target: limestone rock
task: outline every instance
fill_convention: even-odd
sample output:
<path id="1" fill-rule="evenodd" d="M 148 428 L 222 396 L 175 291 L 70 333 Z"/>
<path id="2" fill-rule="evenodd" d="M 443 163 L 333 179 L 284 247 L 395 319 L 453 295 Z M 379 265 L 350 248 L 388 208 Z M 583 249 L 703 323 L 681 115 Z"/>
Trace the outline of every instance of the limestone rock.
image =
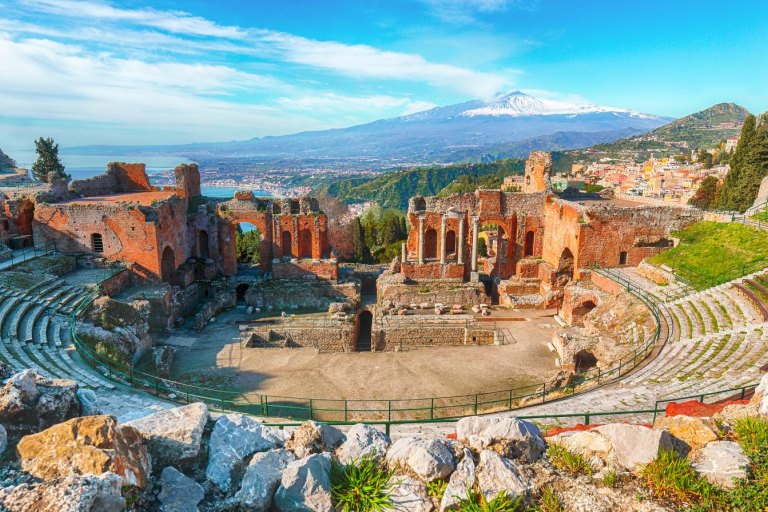
<path id="1" fill-rule="evenodd" d="M 456 430 L 458 439 L 477 451 L 492 447 L 498 447 L 500 452 L 508 457 L 519 458 L 526 462 L 532 462 L 538 459 L 547 447 L 538 427 L 532 423 L 514 418 L 504 417 L 484 417 L 476 416 L 461 419 L 457 424 Z"/>
<path id="2" fill-rule="evenodd" d="M 274 497 L 274 503 L 277 509 L 282 512 L 329 512 L 333 510 L 330 491 L 330 479 L 329 475 L 331 464 L 329 453 L 311 455 L 288 464 L 282 474 L 280 485 Z"/>
<path id="3" fill-rule="evenodd" d="M 681 415 L 668 417 L 664 416 L 657 418 L 654 424 L 654 429 L 666 429 L 675 437 L 683 441 L 693 449 L 699 448 L 713 441 L 716 441 L 718 437 L 714 430 L 716 427 L 713 420 L 704 418 Z"/>
<path id="4" fill-rule="evenodd" d="M 501 457 L 497 452 L 485 450 L 480 453 L 477 471 L 477 479 L 480 490 L 489 501 L 499 494 L 502 490 L 506 490 L 508 496 L 514 498 L 526 495 L 531 491 L 532 485 L 522 474 L 522 468 L 519 462 Z"/>
<path id="5" fill-rule="evenodd" d="M 426 487 L 423 483 L 409 476 L 397 476 L 393 478 L 393 485 L 389 495 L 392 502 L 392 510 L 399 512 L 431 512 L 434 508 Z"/>
<path id="6" fill-rule="evenodd" d="M 87 389 L 79 389 L 76 394 L 77 398 L 81 405 L 81 411 L 83 416 L 101 415 L 101 412 L 97 395 L 93 390 Z"/>
<path id="7" fill-rule="evenodd" d="M 468 487 L 473 487 L 476 482 L 476 477 L 475 466 L 472 454 L 468 449 L 464 449 L 464 457 L 459 463 L 451 476 L 448 484 L 444 492 L 440 505 L 440 512 L 452 510 L 458 510 L 461 501 L 466 495 Z"/>
<path id="8" fill-rule="evenodd" d="M 115 473 L 121 477 L 122 485 L 145 488 L 151 469 L 150 462 L 145 441 L 137 430 L 129 426 L 118 426 L 114 416 L 90 416 L 72 419 L 36 434 L 29 435 L 22 438 L 17 447 L 23 469 L 36 477 L 46 480 L 75 475 L 99 475 L 109 472 Z"/>
<path id="9" fill-rule="evenodd" d="M 749 404 L 730 404 L 725 406 L 720 412 L 716 413 L 713 417 L 714 420 L 729 424 L 732 424 L 735 420 L 750 416 L 758 416 L 758 409 L 757 404 L 747 403 Z"/>
<path id="10" fill-rule="evenodd" d="M 161 491 L 158 495 L 158 499 L 161 504 L 161 512 L 198 512 L 198 503 L 204 498 L 205 492 L 202 486 L 173 467 L 169 466 L 162 470 L 160 478 Z"/>
<path id="11" fill-rule="evenodd" d="M 0 426 L 0 457 L 1 457 L 5 450 L 7 446 L 7 433 L 5 429 L 1 424 Z"/>
<path id="12" fill-rule="evenodd" d="M 32 406 L 39 396 L 39 392 L 37 388 L 37 372 L 34 370 L 25 370 L 16 374 L 9 378 L 0 390 L 0 422 L 6 423 L 28 421 L 29 408 Z"/>
<path id="13" fill-rule="evenodd" d="M 78 385 L 75 381 L 54 379 L 55 380 L 48 380 L 42 385 L 38 385 L 38 389 L 40 393 L 35 409 L 35 413 L 38 419 L 37 423 L 39 428 L 46 428 L 80 415 L 81 409 L 80 401 L 77 398 Z"/>
<path id="14" fill-rule="evenodd" d="M 249 417 L 238 414 L 229 414 L 220 417 L 216 422 L 210 437 L 209 446 L 209 461 L 206 472 L 209 481 L 225 492 L 230 489 L 233 470 L 248 456 L 256 452 L 273 449 L 283 444 L 283 437 L 278 430 L 262 426 L 259 422 Z"/>
<path id="15" fill-rule="evenodd" d="M 284 449 L 278 449 L 265 452 L 257 453 L 252 459 L 246 470 L 240 489 L 231 501 L 242 509 L 246 509 L 256 512 L 265 512 L 269 510 L 276 490 L 281 481 L 281 475 L 288 465 L 296 460 L 293 453 Z"/>
<path id="16" fill-rule="evenodd" d="M 300 458 L 305 458 L 312 454 L 333 450 L 342 444 L 345 440 L 345 435 L 335 427 L 330 426 L 317 423 L 313 421 L 307 421 L 292 432 L 291 436 L 285 443 L 285 447 L 291 450 Z"/>
<path id="17" fill-rule="evenodd" d="M 408 469 L 427 482 L 448 476 L 455 468 L 454 456 L 444 444 L 434 439 L 426 439 L 410 437 L 398 439 L 391 447 L 385 456 L 390 466 L 398 465 Z"/>
<path id="18" fill-rule="evenodd" d="M 194 403 L 188 405 L 158 412 L 134 421 L 127 422 L 126 425 L 136 428 L 148 441 L 148 448 L 152 458 L 154 467 L 157 472 L 166 466 L 184 464 L 193 461 L 199 457 L 203 431 L 209 416 L 207 406 L 203 403 Z"/>
<path id="19" fill-rule="evenodd" d="M 358 461 L 367 456 L 371 456 L 376 459 L 380 459 L 384 456 L 391 441 L 387 435 L 379 430 L 369 425 L 361 424 L 356 424 L 349 429 L 346 435 L 346 441 L 336 450 L 336 455 L 340 462 L 347 464 L 353 461 Z"/>
<path id="20" fill-rule="evenodd" d="M 113 473 L 107 473 L 100 476 L 70 476 L 50 482 L 28 483 L 0 490 L 0 507 L 10 512 L 120 512 L 125 510 L 125 501 L 120 494 L 122 479 Z"/>
<path id="21" fill-rule="evenodd" d="M 758 413 L 764 416 L 768 416 L 768 372 L 762 378 L 759 384 L 755 390 L 754 394 L 749 404 L 755 405 L 758 409 Z"/>
<path id="22" fill-rule="evenodd" d="M 743 452 L 738 443 L 729 441 L 715 441 L 708 444 L 697 452 L 692 465 L 696 471 L 706 478 L 709 482 L 724 488 L 734 488 L 733 478 L 746 478 L 749 460 Z"/>
<path id="23" fill-rule="evenodd" d="M 616 461 L 621 467 L 634 472 L 640 471 L 641 467 L 655 460 L 660 449 L 669 450 L 673 449 L 672 437 L 667 430 L 654 430 L 641 425 L 619 424 L 608 424 L 593 429 L 605 436 L 611 441 L 616 457 Z"/>
<path id="24" fill-rule="evenodd" d="M 615 453 L 612 443 L 609 438 L 593 430 L 585 431 L 570 431 L 547 438 L 549 444 L 561 446 L 570 452 L 582 455 L 590 464 L 594 470 L 599 470 L 606 464 L 615 464 Z"/>

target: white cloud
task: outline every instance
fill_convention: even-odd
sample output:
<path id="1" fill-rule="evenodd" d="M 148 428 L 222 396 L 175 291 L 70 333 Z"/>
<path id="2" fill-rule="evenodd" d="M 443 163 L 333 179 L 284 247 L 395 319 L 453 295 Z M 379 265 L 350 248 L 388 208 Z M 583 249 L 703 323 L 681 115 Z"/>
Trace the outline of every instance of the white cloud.
<path id="1" fill-rule="evenodd" d="M 121 21 L 129 22 L 181 34 L 238 39 L 245 37 L 245 32 L 238 27 L 219 25 L 209 20 L 180 11 L 161 11 L 150 8 L 134 9 L 120 9 L 105 3 L 75 0 L 26 0 L 25 3 L 41 11 L 71 17 L 77 17 L 100 20 Z"/>
<path id="2" fill-rule="evenodd" d="M 516 0 L 419 0 L 424 4 L 428 6 L 430 13 L 441 20 L 459 24 L 468 24 L 476 22 L 476 14 L 481 13 L 485 14 L 503 12 L 510 6 L 523 7 L 523 2 Z M 537 0 L 527 0 L 526 4 L 533 4 Z"/>

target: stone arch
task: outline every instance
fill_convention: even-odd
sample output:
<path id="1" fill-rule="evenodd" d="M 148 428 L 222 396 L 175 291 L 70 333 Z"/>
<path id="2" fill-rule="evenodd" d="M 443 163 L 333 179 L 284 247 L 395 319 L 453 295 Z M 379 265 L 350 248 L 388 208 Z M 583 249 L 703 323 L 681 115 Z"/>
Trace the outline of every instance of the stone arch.
<path id="1" fill-rule="evenodd" d="M 172 284 L 177 284 L 175 277 L 176 269 L 175 254 L 173 250 L 170 246 L 166 246 L 162 253 L 161 260 L 161 277 L 163 280 Z"/>
<path id="2" fill-rule="evenodd" d="M 200 258 L 209 258 L 210 256 L 209 239 L 207 231 L 201 229 L 198 234 L 198 254 Z"/>
<path id="3" fill-rule="evenodd" d="M 572 309 L 571 318 L 571 324 L 577 326 L 583 326 L 584 322 L 583 320 L 586 315 L 598 306 L 595 301 L 590 299 L 582 302 L 576 306 Z"/>
<path id="4" fill-rule="evenodd" d="M 426 202 L 424 198 L 422 197 L 418 197 L 414 199 L 414 203 L 415 211 L 425 211 L 426 209 Z"/>
<path id="5" fill-rule="evenodd" d="M 243 284 L 239 284 L 236 288 L 236 297 L 237 303 L 244 303 L 245 301 L 245 297 L 246 293 L 249 288 L 249 284 L 241 283 Z"/>
<path id="6" fill-rule="evenodd" d="M 452 230 L 448 230 L 446 234 L 445 242 L 446 246 L 446 254 L 453 254 L 457 252 L 456 239 L 456 233 Z"/>
<path id="7" fill-rule="evenodd" d="M 283 257 L 292 257 L 292 235 L 290 231 L 284 230 L 281 234 L 281 252 Z"/>
<path id="8" fill-rule="evenodd" d="M 558 273 L 573 276 L 574 272 L 575 264 L 575 259 L 573 254 L 570 249 L 566 247 L 563 250 L 560 256 L 558 266 Z"/>
<path id="9" fill-rule="evenodd" d="M 583 374 L 587 372 L 591 369 L 597 366 L 598 361 L 596 357 L 590 352 L 586 350 L 580 350 L 574 357 L 574 366 L 576 374 Z"/>
<path id="10" fill-rule="evenodd" d="M 372 348 L 372 334 L 373 316 L 371 311 L 367 310 L 363 310 L 358 316 L 357 325 L 357 330 L 355 346 L 355 351 L 360 352 L 370 352 Z"/>
<path id="11" fill-rule="evenodd" d="M 524 248 L 524 257 L 529 257 L 534 255 L 535 234 L 533 230 L 529 230 L 525 235 Z"/>
<path id="12" fill-rule="evenodd" d="M 299 230 L 299 258 L 312 258 L 312 233 L 308 226 L 303 228 Z"/>
<path id="13" fill-rule="evenodd" d="M 619 265 L 626 265 L 628 261 L 628 252 L 626 251 L 621 251 L 619 255 Z"/>
<path id="14" fill-rule="evenodd" d="M 430 228 L 426 230 L 424 237 L 424 258 L 428 259 L 432 258 L 433 259 L 437 257 L 437 233 L 435 229 Z"/>

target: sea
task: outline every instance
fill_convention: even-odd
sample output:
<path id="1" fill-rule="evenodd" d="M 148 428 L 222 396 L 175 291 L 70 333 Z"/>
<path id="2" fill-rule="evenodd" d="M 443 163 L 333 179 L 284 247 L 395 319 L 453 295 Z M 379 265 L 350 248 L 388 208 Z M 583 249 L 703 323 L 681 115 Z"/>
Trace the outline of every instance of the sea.
<path id="1" fill-rule="evenodd" d="M 168 156 L 143 156 L 139 157 L 127 155 L 88 155 L 72 154 L 62 150 L 59 155 L 67 173 L 71 175 L 73 179 L 84 179 L 104 173 L 109 162 L 143 162 L 146 166 L 146 171 L 151 184 L 154 176 L 173 169 L 181 163 L 191 163 L 192 161 L 184 157 Z M 202 194 L 209 197 L 232 197 L 236 191 L 243 189 L 236 187 L 219 187 L 202 184 L 201 189 Z M 20 167 L 30 169 L 37 157 L 36 152 L 32 151 L 8 151 L 9 156 L 15 160 Z M 261 190 L 251 190 L 257 196 L 269 197 L 271 193 Z"/>

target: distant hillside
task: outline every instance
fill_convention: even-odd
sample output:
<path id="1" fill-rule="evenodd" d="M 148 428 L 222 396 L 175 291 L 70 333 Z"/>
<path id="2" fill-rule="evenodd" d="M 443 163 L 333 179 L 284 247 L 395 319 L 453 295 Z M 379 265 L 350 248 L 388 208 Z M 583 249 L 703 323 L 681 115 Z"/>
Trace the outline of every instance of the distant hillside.
<path id="1" fill-rule="evenodd" d="M 14 160 L 7 155 L 0 149 L 0 171 L 4 171 L 15 168 L 17 164 Z"/>
<path id="2" fill-rule="evenodd" d="M 716 146 L 720 140 L 739 135 L 741 127 L 749 112 L 745 108 L 733 103 L 720 103 L 699 112 L 694 113 L 657 128 L 646 134 L 622 139 L 610 143 L 596 145 L 593 149 L 608 151 L 625 150 L 644 151 L 658 149 L 667 149 L 680 150 L 700 148 L 710 148 Z"/>
<path id="3" fill-rule="evenodd" d="M 471 185 L 483 183 L 479 178 L 491 176 L 501 177 L 514 174 L 522 174 L 524 167 L 524 159 L 506 159 L 487 163 L 450 165 L 443 167 L 425 167 L 391 172 L 371 179 L 361 178 L 345 179 L 336 181 L 313 190 L 313 194 L 318 195 L 328 194 L 348 203 L 359 202 L 370 200 L 378 202 L 381 206 L 403 209 L 407 208 L 409 198 L 418 195 L 436 195 L 452 184 L 457 178 L 462 177 L 462 183 L 456 184 L 448 191 L 463 192 L 474 190 Z M 474 177 L 475 181 L 467 180 Z"/>

